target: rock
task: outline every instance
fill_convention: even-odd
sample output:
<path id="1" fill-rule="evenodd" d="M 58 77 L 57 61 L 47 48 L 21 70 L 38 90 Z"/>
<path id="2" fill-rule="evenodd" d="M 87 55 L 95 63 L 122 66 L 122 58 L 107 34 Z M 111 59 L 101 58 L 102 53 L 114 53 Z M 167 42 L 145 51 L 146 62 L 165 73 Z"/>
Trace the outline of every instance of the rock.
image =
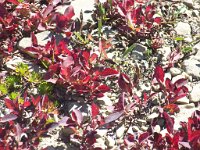
<path id="1" fill-rule="evenodd" d="M 178 68 L 172 67 L 171 69 L 170 67 L 170 73 L 173 75 L 171 76 L 176 76 L 181 74 L 183 72 Z"/>
<path id="2" fill-rule="evenodd" d="M 13 56 L 12 60 L 11 58 L 8 62 L 7 61 L 5 65 L 8 69 L 15 70 L 17 65 L 17 64 L 22 63 L 28 64 L 26 63 L 28 62 L 22 59 L 22 58 L 17 56 Z"/>
<path id="3" fill-rule="evenodd" d="M 193 0 L 183 0 L 183 5 L 184 3 L 187 7 L 192 8 L 194 8 L 193 5 L 194 7 L 194 3 Z"/>
<path id="4" fill-rule="evenodd" d="M 200 83 L 199 83 L 195 85 L 194 85 L 192 90 L 190 94 L 190 101 L 193 102 L 199 102 L 200 100 Z"/>
<path id="5" fill-rule="evenodd" d="M 179 99 L 175 102 L 178 104 L 189 104 L 189 99 L 186 97 L 184 97 Z"/>
<path id="6" fill-rule="evenodd" d="M 193 103 L 188 104 L 182 105 L 183 107 L 187 109 L 191 109 L 195 108 L 195 104 Z"/>
<path id="7" fill-rule="evenodd" d="M 146 120 L 140 119 L 139 120 L 138 118 L 137 123 L 141 126 L 146 124 Z"/>
<path id="8" fill-rule="evenodd" d="M 80 13 L 82 9 L 83 17 L 83 21 L 86 22 L 88 20 L 92 20 L 92 13 L 95 7 L 94 8 L 95 1 L 93 0 L 89 0 L 85 1 L 81 0 L 74 0 L 76 1 L 71 1 L 70 5 L 73 6 L 75 15 L 74 15 L 72 19 L 80 18 Z M 62 14 L 64 14 L 65 11 L 68 6 L 69 8 L 69 5 L 63 5 L 61 6 L 56 8 L 56 12 L 58 12 Z"/>
<path id="9" fill-rule="evenodd" d="M 38 72 L 40 73 L 44 73 L 46 72 L 45 69 L 43 69 L 39 66 L 35 64 L 33 64 L 33 63 L 23 59 L 22 57 L 14 56 L 9 60 L 9 61 L 5 63 L 5 65 L 8 69 L 15 70 L 17 65 L 20 63 L 23 63 L 28 65 L 28 68 L 30 72 L 34 71 L 38 73 Z"/>
<path id="10" fill-rule="evenodd" d="M 200 61 L 200 42 L 196 44 L 193 48 L 193 49 L 196 53 L 192 58 L 196 60 Z"/>
<path id="11" fill-rule="evenodd" d="M 94 148 L 98 148 L 105 149 L 108 147 L 105 145 L 105 140 L 101 138 L 97 138 L 96 141 L 96 143 L 94 143 Z"/>
<path id="12" fill-rule="evenodd" d="M 162 58 L 164 62 L 165 60 L 166 62 L 167 58 L 171 52 L 171 47 L 164 47 L 157 49 L 158 53 L 161 54 L 162 54 L 163 58 Z"/>
<path id="13" fill-rule="evenodd" d="M 172 82 L 173 84 L 180 79 L 187 79 L 184 75 L 180 74 L 181 75 L 178 75 L 172 78 Z"/>
<path id="14" fill-rule="evenodd" d="M 147 131 L 148 127 L 146 126 L 142 126 L 141 129 L 143 131 Z"/>
<path id="15" fill-rule="evenodd" d="M 138 126 L 133 126 L 132 129 L 134 132 L 138 132 L 140 130 Z"/>
<path id="16" fill-rule="evenodd" d="M 111 148 L 115 146 L 115 141 L 111 136 L 107 136 L 106 139 L 106 145 Z"/>
<path id="17" fill-rule="evenodd" d="M 184 60 L 183 63 L 183 67 L 185 71 L 185 72 L 194 77 L 199 78 L 200 78 L 200 61 L 198 61 L 194 59 L 187 59 L 189 60 Z"/>
<path id="18" fill-rule="evenodd" d="M 175 30 L 177 34 L 182 36 L 189 37 L 191 36 L 191 28 L 189 24 L 184 22 L 181 22 L 177 23 L 177 24 L 175 28 Z"/>
<path id="19" fill-rule="evenodd" d="M 160 133 L 161 129 L 159 125 L 156 125 L 153 129 L 154 132 Z"/>
<path id="20" fill-rule="evenodd" d="M 121 125 L 116 131 L 116 136 L 117 138 L 121 138 L 123 135 L 125 130 L 125 126 L 123 125 Z"/>
<path id="21" fill-rule="evenodd" d="M 61 34 L 55 34 L 49 31 L 44 31 L 36 34 L 34 35 L 37 37 L 38 45 L 45 46 L 46 43 L 51 40 L 52 36 L 54 36 L 56 40 L 57 43 L 62 39 L 65 37 Z M 19 42 L 17 46 L 18 46 L 18 48 L 23 50 L 24 49 L 27 47 L 28 47 L 32 46 L 32 42 L 30 37 L 25 37 L 23 38 L 22 38 Z"/>
<path id="22" fill-rule="evenodd" d="M 180 112 L 175 115 L 174 120 L 175 121 L 174 128 L 175 130 L 179 130 L 177 129 L 181 127 L 180 124 L 180 122 L 188 122 L 188 118 L 191 117 L 191 116 L 194 111 L 200 109 L 198 108 L 189 108 L 191 109 L 185 108 L 185 105 L 179 105 L 180 111 Z"/>
<path id="23" fill-rule="evenodd" d="M 81 103 L 75 102 L 72 102 L 68 103 L 68 109 L 70 114 L 74 109 L 80 110 L 83 116 L 83 121 L 87 120 L 89 118 L 90 106 L 90 105 L 83 103 L 85 104 Z"/>
<path id="24" fill-rule="evenodd" d="M 167 72 L 166 74 L 165 72 L 164 80 L 168 79 L 167 78 L 171 80 L 172 76 L 171 73 Z"/>
<path id="25" fill-rule="evenodd" d="M 112 104 L 111 98 L 110 98 L 106 95 L 102 96 L 104 97 L 97 98 L 97 101 L 102 104 L 107 106 L 111 106 Z"/>
<path id="26" fill-rule="evenodd" d="M 152 114 L 147 116 L 147 121 L 150 121 L 157 117 L 158 117 L 158 113 L 152 113 Z"/>
<path id="27" fill-rule="evenodd" d="M 97 136 L 102 137 L 106 136 L 106 135 L 108 131 L 107 129 L 99 129 L 95 130 L 97 131 Z"/>
<path id="28" fill-rule="evenodd" d="M 132 57 L 137 60 L 141 60 L 144 59 L 144 52 L 146 52 L 147 48 L 147 47 L 141 44 L 137 43 L 136 44 L 136 45 L 134 49 L 131 54 Z"/>

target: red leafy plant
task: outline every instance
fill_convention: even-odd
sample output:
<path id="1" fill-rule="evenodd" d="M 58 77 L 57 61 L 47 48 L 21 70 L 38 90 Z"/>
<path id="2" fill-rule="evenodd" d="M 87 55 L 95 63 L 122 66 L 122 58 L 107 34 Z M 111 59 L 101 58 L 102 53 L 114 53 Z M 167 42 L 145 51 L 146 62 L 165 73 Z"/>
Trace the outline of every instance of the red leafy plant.
<path id="1" fill-rule="evenodd" d="M 132 42 L 132 43 L 142 39 L 159 39 L 156 41 L 160 41 L 160 38 L 157 36 L 156 38 L 155 36 L 157 32 L 156 31 L 161 23 L 161 17 L 157 15 L 156 14 L 156 8 L 157 6 L 153 4 L 150 4 L 148 0 L 140 0 L 142 1 L 134 0 L 113 0 L 112 2 L 108 0 L 103 5 L 105 9 L 106 13 L 106 18 L 110 18 L 104 22 L 110 24 L 111 24 L 113 28 L 118 30 L 121 35 L 125 36 L 128 40 Z M 155 43 L 154 46 L 152 47 L 155 47 Z"/>
<path id="2" fill-rule="evenodd" d="M 0 118 L 0 125 L 1 123 L 0 132 L 0 148 L 4 150 L 4 148 L 9 150 L 14 149 L 33 149 L 37 147 L 39 143 L 40 138 L 43 134 L 47 132 L 47 130 L 53 121 L 53 118 L 50 117 L 51 113 L 53 116 L 53 112 L 55 109 L 52 102 L 51 103 L 46 95 L 42 96 L 34 97 L 33 96 L 29 97 L 28 98 L 26 94 L 24 94 L 24 98 L 19 97 L 14 100 L 10 100 L 9 98 L 5 98 L 5 105 L 7 109 L 9 109 L 10 113 Z"/>
<path id="3" fill-rule="evenodd" d="M 79 110 L 75 109 L 72 111 L 71 116 L 72 117 L 66 117 L 68 116 L 63 117 L 59 122 L 53 124 L 51 130 L 56 127 L 59 126 L 63 126 L 63 131 L 64 133 L 62 138 L 64 138 L 62 139 L 68 143 L 72 143 L 75 146 L 83 150 L 86 149 L 88 149 L 90 147 L 92 149 L 101 149 L 101 147 L 96 147 L 95 145 L 97 137 L 98 139 L 97 131 L 100 127 L 101 128 L 104 123 L 104 119 L 101 114 L 100 114 L 98 105 L 93 102 L 92 102 L 91 107 L 91 111 L 90 116 L 89 118 L 85 120 L 83 115 Z"/>
<path id="4" fill-rule="evenodd" d="M 138 136 L 132 135 L 133 134 L 128 134 L 124 140 L 125 145 L 131 149 L 135 149 L 133 150 L 145 148 L 146 149 L 157 149 L 162 150 L 167 149 L 171 150 L 184 149 L 188 150 L 191 149 L 199 149 L 200 144 L 199 139 L 200 141 L 200 137 L 199 130 L 200 132 L 199 125 L 199 112 L 198 110 L 193 113 L 192 117 L 188 118 L 188 123 L 184 122 L 181 123 L 181 128 L 178 130 L 174 130 L 174 119 L 167 114 L 163 109 L 160 109 L 159 116 L 153 119 L 151 124 L 151 128 L 146 132 L 142 133 Z M 167 132 L 154 131 L 154 126 L 160 126 L 161 131 L 162 130 L 166 128 Z"/>
<path id="5" fill-rule="evenodd" d="M 16 43 L 20 40 L 19 39 L 30 34 L 30 33 L 34 31 L 35 32 L 49 30 L 53 30 L 56 32 L 61 32 L 68 33 L 70 27 L 72 23 L 72 18 L 74 15 L 74 11 L 72 6 L 70 6 L 65 10 L 64 14 L 59 14 L 61 13 L 56 12 L 56 10 L 59 6 L 63 4 L 63 1 L 59 0 L 55 0 L 49 1 L 49 2 L 47 6 L 42 8 L 36 3 L 31 3 L 30 1 L 26 1 L 20 2 L 16 0 L 5 0 L 0 2 L 0 25 L 1 23 L 0 30 L 0 37 L 1 41 L 0 48 L 0 52 L 4 55 L 10 54 L 15 48 Z"/>
<path id="6" fill-rule="evenodd" d="M 164 108 L 167 110 L 169 110 L 169 112 L 173 114 L 175 112 L 179 111 L 178 106 L 174 103 L 181 98 L 186 97 L 188 94 L 188 88 L 184 85 L 187 83 L 187 79 L 182 79 L 184 78 L 179 79 L 173 83 L 172 82 L 169 78 L 166 78 L 165 80 L 165 74 L 163 69 L 159 64 L 155 69 L 154 71 L 153 80 L 152 82 L 153 86 L 159 86 L 159 89 L 158 87 L 157 92 L 162 92 L 164 94 L 165 98 L 165 104 Z"/>
<path id="7" fill-rule="evenodd" d="M 105 84 L 103 84 L 104 79 L 108 77 L 110 78 L 114 78 L 118 77 L 119 73 L 117 70 L 111 68 L 101 67 L 98 66 L 98 63 L 102 63 L 99 60 L 99 56 L 95 53 L 89 52 L 91 51 L 76 49 L 72 50 L 68 50 L 66 41 L 62 40 L 57 44 L 54 37 L 44 46 L 39 46 L 36 37 L 32 32 L 32 45 L 34 46 L 28 47 L 23 51 L 30 53 L 33 57 L 38 58 L 43 65 L 45 65 L 48 70 L 45 76 L 45 80 L 49 82 L 56 83 L 63 86 L 66 90 L 73 89 L 79 93 L 87 93 L 91 96 L 88 98 L 92 99 L 95 97 L 102 97 L 104 93 L 111 89 Z"/>

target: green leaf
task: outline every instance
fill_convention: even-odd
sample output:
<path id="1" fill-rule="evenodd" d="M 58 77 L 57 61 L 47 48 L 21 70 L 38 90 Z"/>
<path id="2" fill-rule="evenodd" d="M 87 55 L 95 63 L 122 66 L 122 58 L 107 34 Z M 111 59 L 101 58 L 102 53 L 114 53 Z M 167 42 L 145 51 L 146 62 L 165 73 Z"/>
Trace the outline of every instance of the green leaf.
<path id="1" fill-rule="evenodd" d="M 102 30 L 102 19 L 101 17 L 98 21 L 98 33 L 99 37 L 100 37 Z"/>
<path id="2" fill-rule="evenodd" d="M 123 55 L 124 58 L 128 53 L 129 53 L 134 50 L 134 49 L 136 46 L 137 45 L 133 44 L 126 50 L 125 51 Z"/>
<path id="3" fill-rule="evenodd" d="M 33 71 L 34 72 L 30 73 L 28 80 L 29 82 L 34 83 L 40 82 L 41 78 L 40 74 L 37 73 Z"/>
<path id="4" fill-rule="evenodd" d="M 16 68 L 16 72 L 21 76 L 24 76 L 27 72 L 28 74 L 28 65 L 23 63 L 19 63 Z"/>
<path id="5" fill-rule="evenodd" d="M 43 82 L 39 85 L 38 90 L 39 88 L 39 93 L 42 94 L 51 94 L 51 93 L 53 89 L 53 85 L 51 83 L 45 82 Z"/>
<path id="6" fill-rule="evenodd" d="M 184 37 L 177 37 L 173 40 L 179 41 L 183 41 L 184 39 Z"/>
<path id="7" fill-rule="evenodd" d="M 0 84 L 0 93 L 2 93 L 4 95 L 8 93 L 8 90 L 5 84 Z"/>
<path id="8" fill-rule="evenodd" d="M 13 75 L 11 75 L 5 78 L 7 79 L 5 80 L 6 84 L 8 87 L 8 88 L 12 88 L 17 84 L 21 81 L 20 80 L 19 76 Z"/>
<path id="9" fill-rule="evenodd" d="M 9 96 L 11 98 L 9 99 L 15 100 L 19 95 L 19 93 L 17 92 L 11 92 Z"/>
<path id="10" fill-rule="evenodd" d="M 192 51 L 192 47 L 185 47 L 183 48 L 182 49 L 183 54 L 184 53 L 188 53 Z"/>

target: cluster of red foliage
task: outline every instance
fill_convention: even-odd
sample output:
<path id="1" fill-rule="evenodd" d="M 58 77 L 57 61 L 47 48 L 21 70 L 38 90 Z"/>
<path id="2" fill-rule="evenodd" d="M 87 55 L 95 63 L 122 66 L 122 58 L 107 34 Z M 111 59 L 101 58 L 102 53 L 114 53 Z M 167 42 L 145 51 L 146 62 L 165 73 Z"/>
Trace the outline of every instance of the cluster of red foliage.
<path id="1" fill-rule="evenodd" d="M 200 149 L 200 122 L 199 118 L 200 112 L 196 111 L 193 116 L 188 119 L 188 123 L 181 123 L 182 127 L 177 131 L 174 130 L 174 119 L 168 115 L 176 113 L 179 109 L 175 102 L 181 98 L 187 96 L 188 90 L 185 85 L 186 79 L 180 79 L 174 83 L 169 79 L 165 77 L 164 69 L 160 66 L 156 66 L 154 72 L 152 80 L 152 86 L 159 85 L 159 89 L 155 92 L 149 93 L 144 93 L 142 98 L 137 97 L 134 91 L 133 79 L 121 71 L 107 66 L 103 66 L 104 62 L 96 53 L 85 49 L 68 49 L 68 44 L 67 40 L 70 40 L 71 33 L 70 28 L 72 24 L 71 18 L 74 14 L 73 7 L 68 7 L 63 15 L 55 11 L 57 6 L 61 5 L 65 1 L 57 0 L 49 0 L 44 8 L 37 7 L 33 2 L 26 1 L 22 2 L 15 0 L 0 0 L 0 32 L 0 37 L 1 53 L 8 54 L 13 51 L 16 41 L 18 41 L 18 31 L 22 34 L 30 34 L 32 39 L 32 46 L 24 49 L 38 60 L 46 67 L 47 71 L 44 77 L 46 81 L 61 86 L 66 91 L 70 90 L 79 94 L 89 95 L 87 103 L 91 104 L 91 113 L 88 120 L 84 120 L 84 117 L 80 110 L 76 109 L 72 111 L 71 116 L 64 116 L 60 121 L 52 123 L 51 117 L 54 113 L 54 107 L 46 95 L 35 97 L 29 96 L 25 93 L 23 98 L 18 98 L 14 100 L 4 99 L 5 106 L 9 109 L 10 113 L 0 118 L 0 149 L 5 149 L 9 150 L 16 149 L 34 149 L 39 143 L 39 138 L 49 130 L 57 126 L 63 126 L 69 133 L 66 138 L 68 142 L 77 142 L 79 149 L 101 149 L 101 147 L 95 147 L 97 136 L 97 129 L 104 128 L 113 128 L 115 120 L 126 120 L 133 122 L 135 115 L 138 111 L 144 111 L 149 109 L 148 105 L 154 95 L 161 92 L 164 95 L 165 103 L 161 105 L 158 117 L 154 118 L 146 132 L 134 135 L 129 133 L 124 135 L 124 142 L 118 145 L 120 149 L 124 149 L 128 148 L 133 150 L 144 149 L 168 149 L 172 150 L 181 149 Z M 126 23 L 124 29 L 128 32 L 132 30 L 138 33 L 149 33 L 153 31 L 154 25 L 158 25 L 162 22 L 160 17 L 155 17 L 156 7 L 152 4 L 146 5 L 142 0 L 112 0 L 112 10 L 120 16 Z M 120 90 L 118 103 L 113 104 L 111 112 L 107 117 L 102 116 L 100 108 L 95 101 L 97 97 L 103 97 L 105 92 L 111 91 L 109 86 L 105 84 L 105 79 L 115 79 Z M 55 32 L 61 32 L 66 34 L 68 39 L 63 39 L 57 44 L 54 37 L 44 46 L 39 45 L 36 37 L 33 32 L 43 31 L 44 30 L 52 30 Z M 154 132 L 153 129 L 157 124 L 163 129 L 167 129 L 167 134 L 163 136 L 161 133 Z M 169 68 L 177 59 L 177 54 L 171 54 Z M 7 41 L 7 47 L 1 48 L 6 44 L 2 41 Z M 110 2 L 105 2 L 110 5 Z"/>

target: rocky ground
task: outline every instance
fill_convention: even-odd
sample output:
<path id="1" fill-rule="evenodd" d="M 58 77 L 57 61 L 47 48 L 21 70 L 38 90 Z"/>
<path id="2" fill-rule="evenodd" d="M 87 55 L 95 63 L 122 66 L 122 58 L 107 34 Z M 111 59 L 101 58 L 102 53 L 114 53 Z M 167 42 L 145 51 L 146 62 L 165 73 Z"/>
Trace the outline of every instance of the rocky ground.
<path id="1" fill-rule="evenodd" d="M 183 52 L 180 60 L 172 67 L 165 72 L 165 78 L 170 78 L 173 84 L 179 79 L 187 79 L 186 87 L 188 88 L 189 92 L 188 96 L 178 99 L 177 103 L 180 109 L 179 113 L 172 115 L 175 120 L 175 125 L 174 129 L 178 129 L 180 126 L 180 122 L 187 121 L 188 117 L 190 117 L 195 110 L 200 110 L 199 101 L 200 103 L 200 5 L 198 1 L 186 0 L 169 0 L 161 2 L 162 6 L 166 6 L 166 12 L 168 17 L 177 17 L 174 15 L 180 15 L 165 27 L 163 24 L 163 30 L 159 33 L 163 41 L 163 45 L 157 50 L 157 54 L 149 57 L 147 56 L 148 48 L 144 43 L 137 43 L 135 49 L 125 57 L 122 58 L 123 53 L 122 49 L 126 49 L 127 47 L 126 43 L 118 40 L 116 31 L 109 29 L 109 25 L 105 26 L 103 29 L 106 39 L 112 38 L 112 45 L 117 45 L 114 50 L 107 51 L 107 56 L 111 59 L 118 65 L 120 65 L 124 72 L 128 74 L 132 79 L 134 76 L 135 68 L 139 67 L 140 77 L 137 87 L 134 92 L 140 97 L 142 96 L 142 91 L 152 91 L 151 82 L 148 77 L 153 74 L 154 63 L 159 61 L 162 66 L 166 66 L 169 62 L 169 56 L 172 52 L 175 46 L 179 46 L 185 51 Z M 20 50 L 24 49 L 32 44 L 30 37 L 23 37 L 18 43 L 17 47 L 19 51 L 8 61 L 7 61 L 5 65 L 8 70 L 15 70 L 15 64 L 21 62 L 28 64 L 30 68 L 38 72 L 46 72 L 43 68 L 35 65 L 25 56 L 21 54 Z M 70 5 L 74 6 L 75 14 L 74 19 L 79 18 L 82 9 L 83 15 L 83 20 L 86 25 L 89 20 L 93 21 L 91 14 L 92 15 L 95 9 L 94 6 L 94 0 L 75 0 L 70 2 L 64 6 L 57 8 L 57 11 L 63 13 L 66 8 Z M 65 149 L 76 149 L 68 145 L 62 141 L 62 130 L 58 127 L 49 133 L 50 137 L 44 137 L 39 145 L 38 150 L 46 147 L 50 150 L 56 149 L 60 150 Z M 117 125 L 116 134 L 117 140 L 114 139 L 107 135 L 108 129 L 100 129 L 97 133 L 100 137 L 97 142 L 102 149 L 115 148 L 117 142 L 119 142 L 124 133 L 126 132 L 127 128 L 124 124 Z M 136 132 L 141 133 L 147 130 L 147 125 L 149 121 L 158 116 L 158 112 L 152 109 L 147 116 L 139 116 L 129 132 Z M 117 89 L 113 88 L 112 92 L 108 92 L 102 97 L 97 99 L 97 103 L 104 108 L 111 106 L 118 100 L 119 93 Z M 80 108 L 84 115 L 88 114 L 90 107 L 86 104 L 75 102 L 70 102 L 65 105 L 69 111 Z M 39 45 L 45 45 L 50 40 L 52 35 L 55 35 L 50 31 L 44 31 L 36 34 Z M 65 35 L 60 34 L 56 34 L 55 36 L 58 41 Z M 158 127 L 159 132 L 163 134 L 168 131 L 162 130 Z M 111 81 L 107 81 L 110 86 L 116 86 Z M 171 10 L 175 8 L 178 10 L 177 14 Z M 105 108 L 105 112 L 100 112 L 105 115 L 108 113 Z M 94 50 L 99 47 L 94 45 Z M 155 86 L 153 90 L 157 90 Z"/>

